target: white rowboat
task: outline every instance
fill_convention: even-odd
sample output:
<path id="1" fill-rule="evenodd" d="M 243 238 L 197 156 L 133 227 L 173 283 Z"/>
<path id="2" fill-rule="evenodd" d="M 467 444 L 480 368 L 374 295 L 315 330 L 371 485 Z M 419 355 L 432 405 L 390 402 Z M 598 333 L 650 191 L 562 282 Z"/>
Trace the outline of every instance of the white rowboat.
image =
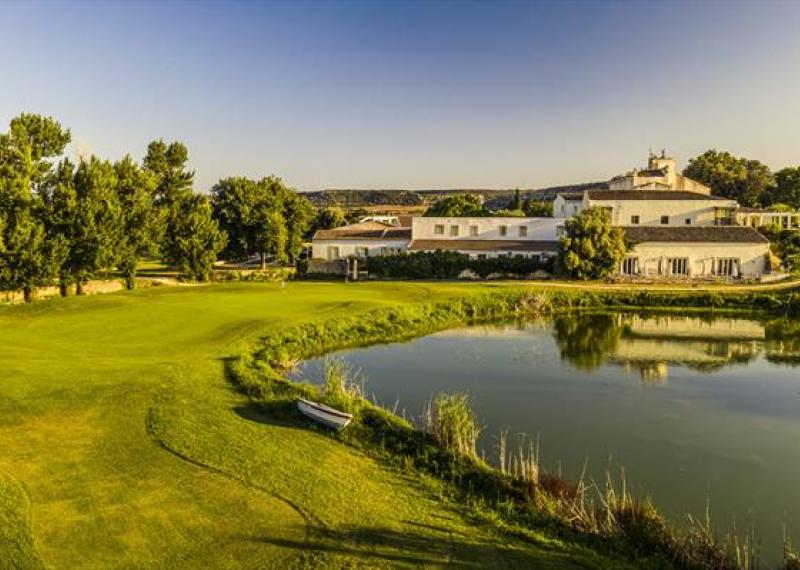
<path id="1" fill-rule="evenodd" d="M 340 430 L 346 427 L 352 420 L 352 415 L 321 404 L 300 398 L 297 401 L 297 406 L 300 412 L 306 416 L 332 429 Z"/>

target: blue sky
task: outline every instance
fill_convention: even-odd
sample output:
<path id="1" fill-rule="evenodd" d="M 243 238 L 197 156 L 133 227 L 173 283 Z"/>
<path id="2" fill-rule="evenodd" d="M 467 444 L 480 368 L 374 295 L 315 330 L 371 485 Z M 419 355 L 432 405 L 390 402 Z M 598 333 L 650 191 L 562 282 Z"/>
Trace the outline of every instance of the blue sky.
<path id="1" fill-rule="evenodd" d="M 0 30 L 5 52 L 0 61 L 0 125 L 22 111 L 53 115 L 73 131 L 74 148 L 115 159 L 128 152 L 139 159 L 152 138 L 179 139 L 188 145 L 198 190 L 206 191 L 218 178 L 231 175 L 261 176 L 275 173 L 300 190 L 340 187 L 378 188 L 531 187 L 604 179 L 642 163 L 649 147 L 666 148 L 683 160 L 712 147 L 763 160 L 774 168 L 800 164 L 800 3 L 790 2 L 588 2 L 465 2 L 121 3 L 0 3 Z"/>

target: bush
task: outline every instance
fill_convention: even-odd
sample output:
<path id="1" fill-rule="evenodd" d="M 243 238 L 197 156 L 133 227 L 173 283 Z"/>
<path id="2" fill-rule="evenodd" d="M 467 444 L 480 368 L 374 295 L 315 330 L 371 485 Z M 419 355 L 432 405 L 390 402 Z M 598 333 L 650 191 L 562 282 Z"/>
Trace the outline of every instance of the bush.
<path id="1" fill-rule="evenodd" d="M 418 252 L 368 258 L 367 266 L 370 275 L 381 278 L 449 279 L 453 279 L 466 269 L 484 278 L 492 274 L 500 274 L 521 278 L 539 270 L 552 272 L 554 264 L 553 260 L 540 260 L 536 258 L 514 257 L 501 257 L 481 259 L 472 259 L 467 255 L 456 252 L 438 251 L 434 252 Z"/>

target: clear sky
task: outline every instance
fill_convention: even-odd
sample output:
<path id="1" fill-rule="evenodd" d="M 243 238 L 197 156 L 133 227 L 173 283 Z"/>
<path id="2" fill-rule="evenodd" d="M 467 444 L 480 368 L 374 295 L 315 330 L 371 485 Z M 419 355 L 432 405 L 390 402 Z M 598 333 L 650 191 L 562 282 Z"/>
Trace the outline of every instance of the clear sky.
<path id="1" fill-rule="evenodd" d="M 0 3 L 0 125 L 23 110 L 54 116 L 73 131 L 74 148 L 115 159 L 128 152 L 139 159 L 152 138 L 178 139 L 188 144 L 198 190 L 205 191 L 220 177 L 235 175 L 260 176 L 275 173 L 299 189 L 368 188 L 533 187 L 605 179 L 644 162 L 648 148 L 666 148 L 682 161 L 712 147 L 765 161 L 773 168 L 800 164 L 800 2 L 585 2 L 570 3 L 470 2 L 149 3 Z"/>

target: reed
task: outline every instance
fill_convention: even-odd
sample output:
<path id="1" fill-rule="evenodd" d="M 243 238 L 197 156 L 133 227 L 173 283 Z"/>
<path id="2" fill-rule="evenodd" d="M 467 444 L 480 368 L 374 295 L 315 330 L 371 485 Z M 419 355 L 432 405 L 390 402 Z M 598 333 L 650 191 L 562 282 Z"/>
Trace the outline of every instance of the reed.
<path id="1" fill-rule="evenodd" d="M 324 362 L 324 395 L 327 402 L 331 404 L 352 410 L 365 395 L 365 380 L 361 372 L 342 358 L 334 357 L 327 357 Z"/>
<path id="2" fill-rule="evenodd" d="M 439 393 L 428 407 L 425 417 L 426 428 L 440 447 L 453 453 L 457 456 L 475 458 L 477 454 L 476 446 L 480 430 L 472 406 L 470 398 L 466 393 L 449 394 L 445 393 Z"/>

